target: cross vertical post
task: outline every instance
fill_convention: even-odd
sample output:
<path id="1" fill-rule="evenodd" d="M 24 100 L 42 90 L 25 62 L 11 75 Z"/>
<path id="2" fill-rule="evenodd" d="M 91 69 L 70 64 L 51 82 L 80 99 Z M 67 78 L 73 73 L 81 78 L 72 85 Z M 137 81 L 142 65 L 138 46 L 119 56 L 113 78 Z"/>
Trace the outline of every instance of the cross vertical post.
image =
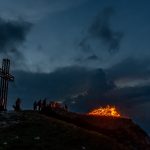
<path id="1" fill-rule="evenodd" d="M 10 73 L 9 75 L 10 65 L 10 60 L 8 59 L 3 59 L 2 64 L 2 68 L 0 68 L 1 85 L 0 90 L 0 111 L 4 111 L 7 110 L 7 104 L 8 88 L 8 82 L 10 81 L 14 81 L 14 75 L 13 77 Z"/>

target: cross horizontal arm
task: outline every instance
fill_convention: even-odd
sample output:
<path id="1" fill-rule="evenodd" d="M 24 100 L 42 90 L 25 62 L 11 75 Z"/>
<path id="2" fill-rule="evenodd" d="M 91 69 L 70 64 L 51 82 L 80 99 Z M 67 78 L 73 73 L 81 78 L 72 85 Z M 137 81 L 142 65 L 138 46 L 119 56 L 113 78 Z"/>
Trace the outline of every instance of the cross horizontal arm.
<path id="1" fill-rule="evenodd" d="M 10 75 L 12 74 L 4 73 L 4 72 L 0 67 L 0 77 L 1 77 L 5 79 L 10 81 L 14 81 L 14 76 Z"/>

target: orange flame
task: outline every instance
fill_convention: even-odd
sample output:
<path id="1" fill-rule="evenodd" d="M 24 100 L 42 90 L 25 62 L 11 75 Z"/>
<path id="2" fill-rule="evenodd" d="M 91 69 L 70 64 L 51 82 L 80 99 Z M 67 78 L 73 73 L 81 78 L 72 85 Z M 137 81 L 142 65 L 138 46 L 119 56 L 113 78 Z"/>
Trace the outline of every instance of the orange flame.
<path id="1" fill-rule="evenodd" d="M 105 116 L 120 117 L 121 116 L 117 111 L 115 106 L 111 106 L 107 105 L 106 107 L 102 107 L 95 109 L 88 113 L 89 115 L 98 116 Z"/>

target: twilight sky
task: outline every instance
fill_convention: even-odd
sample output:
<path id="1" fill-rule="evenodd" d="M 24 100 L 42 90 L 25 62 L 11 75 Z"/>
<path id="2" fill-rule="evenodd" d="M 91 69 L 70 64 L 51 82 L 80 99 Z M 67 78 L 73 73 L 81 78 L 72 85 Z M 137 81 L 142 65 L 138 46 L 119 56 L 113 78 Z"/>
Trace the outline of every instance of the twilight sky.
<path id="1" fill-rule="evenodd" d="M 150 11 L 150 0 L 59 0 L 12 0 L 0 0 L 0 59 L 7 57 L 11 59 L 12 64 L 11 69 L 16 78 L 14 83 L 11 82 L 9 96 L 9 106 L 11 106 L 17 96 L 22 97 L 24 108 L 29 108 L 34 100 L 47 97 L 49 100 L 58 99 L 68 104 L 73 111 L 85 112 L 93 108 L 101 105 L 112 104 L 116 105 L 122 113 L 132 118 L 150 133 L 150 119 L 149 115 L 150 101 Z"/>

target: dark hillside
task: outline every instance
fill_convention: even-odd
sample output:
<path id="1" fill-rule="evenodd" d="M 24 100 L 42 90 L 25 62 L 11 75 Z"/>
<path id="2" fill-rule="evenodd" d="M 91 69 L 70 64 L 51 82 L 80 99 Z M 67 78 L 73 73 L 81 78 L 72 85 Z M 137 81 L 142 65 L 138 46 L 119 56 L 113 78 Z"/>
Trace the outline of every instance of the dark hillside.
<path id="1" fill-rule="evenodd" d="M 61 150 L 108 150 L 149 150 L 149 138 L 146 133 L 142 130 L 129 119 L 119 118 L 118 119 L 102 117 L 92 117 L 85 115 L 68 112 L 60 111 L 56 111 L 52 113 L 42 114 L 37 112 L 29 111 L 22 111 L 24 112 L 15 113 L 13 112 L 0 114 L 0 150 Z"/>
<path id="2" fill-rule="evenodd" d="M 98 149 L 105 150 L 110 150 L 108 149 L 115 150 L 126 150 L 126 148 L 120 144 L 117 143 L 112 139 L 108 137 L 96 132 L 90 131 L 84 129 L 57 119 L 51 117 L 47 117 L 38 113 L 32 112 L 20 112 L 19 114 L 13 113 L 12 115 L 12 113 L 5 115 L 1 115 L 1 122 L 6 125 L 1 126 L 0 131 L 0 150 L 49 150 L 47 149 L 54 150 L 58 150 L 62 149 L 67 150 L 100 150 Z"/>
<path id="3" fill-rule="evenodd" d="M 75 113 L 63 111 L 56 110 L 58 111 L 46 111 L 42 113 L 49 115 L 47 116 L 54 116 L 54 117 L 74 124 L 85 129 L 92 130 L 90 131 L 95 131 L 104 135 L 115 140 L 119 143 L 123 144 L 124 146 L 128 146 L 129 149 L 145 150 L 150 149 L 150 139 L 146 132 L 144 131 L 136 124 L 130 119 L 129 118 L 115 117 L 95 116 L 91 116 L 84 114 Z"/>

